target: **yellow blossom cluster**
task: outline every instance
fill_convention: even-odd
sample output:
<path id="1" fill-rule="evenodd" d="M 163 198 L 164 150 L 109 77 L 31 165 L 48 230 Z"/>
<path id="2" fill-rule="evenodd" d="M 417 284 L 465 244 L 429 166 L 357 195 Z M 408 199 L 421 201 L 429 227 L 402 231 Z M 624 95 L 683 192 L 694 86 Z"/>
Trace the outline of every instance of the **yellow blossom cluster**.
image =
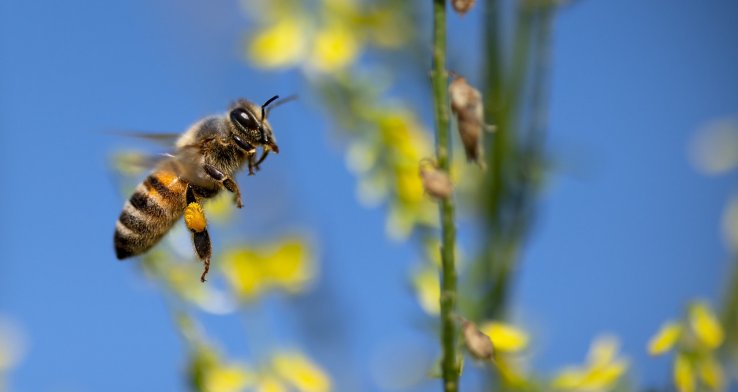
<path id="1" fill-rule="evenodd" d="M 259 362 L 259 366 L 253 366 L 244 362 L 227 360 L 223 356 L 220 351 L 207 341 L 195 320 L 185 313 L 179 311 L 174 319 L 190 349 L 188 369 L 189 381 L 194 390 L 201 392 L 243 392 L 247 391 L 264 392 L 326 392 L 332 390 L 332 381 L 325 371 L 309 358 L 297 350 L 279 349 L 269 352 L 265 359 Z"/>
<path id="2" fill-rule="evenodd" d="M 307 244 L 300 238 L 294 237 L 256 246 L 242 246 L 226 250 L 219 265 L 231 288 L 238 298 L 245 300 L 251 300 L 267 290 L 274 288 L 295 294 L 304 290 L 312 281 L 316 273 L 315 263 Z"/>
<path id="3" fill-rule="evenodd" d="M 403 239 L 410 235 L 417 225 L 434 226 L 436 219 L 434 206 L 424 192 L 421 180 L 418 175 L 418 166 L 420 161 L 431 153 L 432 149 L 430 138 L 411 112 L 398 108 L 376 113 L 372 120 L 376 127 L 376 132 L 356 140 L 348 150 L 347 161 L 349 168 L 360 178 L 357 190 L 358 198 L 369 205 L 387 198 L 389 202 L 389 214 L 387 222 L 387 231 L 391 238 Z"/>
<path id="4" fill-rule="evenodd" d="M 300 352 L 294 350 L 274 352 L 266 363 L 256 369 L 242 362 L 228 362 L 222 359 L 214 349 L 201 345 L 192 355 L 189 372 L 193 385 L 197 390 L 205 392 L 242 392 L 246 391 L 265 392 L 286 392 L 290 391 L 307 392 L 327 392 L 331 390 L 332 381 L 322 368 Z"/>
<path id="5" fill-rule="evenodd" d="M 618 357 L 619 343 L 618 339 L 613 336 L 601 336 L 594 341 L 589 351 L 586 364 L 566 368 L 557 375 L 552 382 L 552 386 L 557 390 L 580 391 L 605 391 L 612 390 L 628 369 L 628 360 Z"/>
<path id="6" fill-rule="evenodd" d="M 327 73 L 339 71 L 353 64 L 359 57 L 366 47 L 370 45 L 387 48 L 396 48 L 404 42 L 407 35 L 402 24 L 395 18 L 397 14 L 388 6 L 364 3 L 357 0 L 323 0 L 318 2 L 317 6 L 310 7 L 301 2 L 281 0 L 283 1 L 256 1 L 243 4 L 248 8 L 248 14 L 254 18 L 258 26 L 249 36 L 247 42 L 247 55 L 252 64 L 265 68 L 286 68 L 300 66 L 308 72 Z"/>
<path id="7" fill-rule="evenodd" d="M 146 272 L 159 280 L 181 298 L 211 313 L 218 314 L 231 313 L 237 309 L 237 300 L 250 301 L 269 290 L 276 289 L 292 294 L 300 294 L 313 280 L 317 271 L 310 249 L 303 239 L 296 237 L 288 237 L 273 242 L 252 246 L 240 246 L 226 249 L 216 263 L 229 285 L 230 290 L 225 290 L 214 284 L 202 285 L 195 279 L 203 267 L 198 263 L 175 261 L 167 251 L 161 248 L 154 249 L 143 256 L 143 267 Z M 175 231 L 170 234 L 174 242 L 179 232 Z M 180 242 L 188 243 L 189 237 Z"/>
<path id="8" fill-rule="evenodd" d="M 720 391 L 724 389 L 726 381 L 722 367 L 716 358 L 716 351 L 722 344 L 724 340 L 724 332 L 717 318 L 706 303 L 699 301 L 689 304 L 686 319 L 681 321 L 670 321 L 664 324 L 648 344 L 648 350 L 650 354 L 656 356 L 675 351 L 673 366 L 674 384 L 679 392 L 692 392 L 705 389 L 712 391 Z"/>

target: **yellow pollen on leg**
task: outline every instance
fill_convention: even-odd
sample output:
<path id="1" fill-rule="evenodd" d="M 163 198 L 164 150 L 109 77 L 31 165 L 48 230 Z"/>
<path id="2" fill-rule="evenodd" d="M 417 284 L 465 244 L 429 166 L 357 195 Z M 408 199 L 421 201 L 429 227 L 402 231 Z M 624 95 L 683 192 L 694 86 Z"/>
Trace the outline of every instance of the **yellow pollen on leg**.
<path id="1" fill-rule="evenodd" d="M 195 202 L 191 202 L 186 208 L 184 214 L 185 223 L 189 229 L 199 233 L 206 229 L 206 219 L 202 208 L 200 204 Z"/>

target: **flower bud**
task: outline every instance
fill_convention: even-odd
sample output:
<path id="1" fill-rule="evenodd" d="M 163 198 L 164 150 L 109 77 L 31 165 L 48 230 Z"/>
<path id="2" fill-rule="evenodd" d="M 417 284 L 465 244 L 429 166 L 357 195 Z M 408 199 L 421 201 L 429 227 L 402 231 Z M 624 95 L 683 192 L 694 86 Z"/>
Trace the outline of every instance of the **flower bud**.
<path id="1" fill-rule="evenodd" d="M 458 14 L 463 15 L 467 13 L 474 5 L 476 1 L 477 0 L 452 0 L 451 3 L 453 8 Z"/>
<path id="2" fill-rule="evenodd" d="M 446 173 L 436 168 L 430 164 L 421 164 L 420 171 L 420 175 L 425 192 L 432 197 L 438 199 L 445 199 L 449 197 L 454 189 L 450 179 Z"/>
<path id="3" fill-rule="evenodd" d="M 494 352 L 494 346 L 490 338 L 479 330 L 475 324 L 462 318 L 462 331 L 465 345 L 470 353 L 475 359 L 482 360 L 493 360 Z"/>
<path id="4" fill-rule="evenodd" d="M 483 160 L 483 155 L 481 140 L 482 132 L 485 128 L 482 96 L 480 92 L 467 83 L 463 77 L 455 76 L 449 86 L 449 91 L 452 111 L 456 116 L 458 124 L 458 130 L 465 149 L 467 160 L 475 162 L 484 168 Z"/>

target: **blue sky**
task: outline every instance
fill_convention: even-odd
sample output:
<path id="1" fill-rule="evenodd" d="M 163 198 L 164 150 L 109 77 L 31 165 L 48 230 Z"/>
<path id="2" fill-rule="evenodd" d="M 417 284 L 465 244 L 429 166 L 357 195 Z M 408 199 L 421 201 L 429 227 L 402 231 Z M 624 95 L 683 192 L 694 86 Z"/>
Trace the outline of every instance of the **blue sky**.
<path id="1" fill-rule="evenodd" d="M 276 94 L 300 93 L 304 86 L 296 72 L 264 72 L 249 68 L 242 58 L 242 39 L 249 26 L 236 3 L 187 1 L 67 2 L 6 0 L 0 3 L 0 158 L 4 191 L 0 193 L 2 261 L 0 265 L 0 313 L 17 321 L 27 333 L 29 345 L 24 361 L 10 375 L 12 391 L 182 390 L 183 348 L 159 291 L 144 282 L 133 262 L 117 263 L 111 247 L 113 225 L 122 204 L 109 170 L 108 158 L 123 142 L 105 133 L 109 129 L 178 131 L 204 115 L 221 112 L 231 100 L 242 95 L 259 101 Z M 718 300 L 730 257 L 720 237 L 720 215 L 735 187 L 737 173 L 711 178 L 698 173 L 687 160 L 687 146 L 698 127 L 713 119 L 738 115 L 737 3 L 730 1 L 587 1 L 562 9 L 555 26 L 549 152 L 563 163 L 541 198 L 538 220 L 524 253 L 513 300 L 516 316 L 535 333 L 536 367 L 550 373 L 565 364 L 582 361 L 592 338 L 605 331 L 621 337 L 626 355 L 633 360 L 637 380 L 645 385 L 662 385 L 670 381 L 668 360 L 647 358 L 644 344 L 664 320 L 680 316 L 684 302 L 697 297 Z M 269 160 L 263 171 L 243 184 L 247 207 L 241 227 L 256 240 L 283 232 L 309 230 L 321 254 L 322 276 L 316 292 L 331 295 L 333 313 L 323 309 L 321 316 L 342 321 L 335 338 L 302 342 L 300 323 L 317 323 L 298 305 L 315 303 L 318 294 L 295 304 L 270 299 L 260 308 L 280 325 L 284 339 L 294 341 L 354 390 L 380 390 L 372 382 L 371 367 L 399 343 L 433 354 L 435 338 L 417 325 L 423 315 L 407 288 L 407 275 L 416 256 L 412 247 L 388 241 L 384 234 L 384 210 L 362 208 L 354 198 L 355 178 L 346 170 L 342 152 L 315 104 L 299 102 L 275 111 L 272 121 L 283 153 Z M 214 316 L 204 316 L 214 335 L 243 352 L 242 326 Z M 449 40 L 460 39 L 465 31 L 475 31 L 474 24 L 452 16 Z M 418 390 L 436 390 L 435 381 Z"/>

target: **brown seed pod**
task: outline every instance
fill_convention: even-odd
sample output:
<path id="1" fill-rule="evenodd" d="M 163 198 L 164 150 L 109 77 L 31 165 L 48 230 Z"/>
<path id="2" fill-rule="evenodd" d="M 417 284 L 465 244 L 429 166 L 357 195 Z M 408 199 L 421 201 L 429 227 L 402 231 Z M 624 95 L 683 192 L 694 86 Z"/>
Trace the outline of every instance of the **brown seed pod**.
<path id="1" fill-rule="evenodd" d="M 453 186 L 450 179 L 446 173 L 438 169 L 430 162 L 421 163 L 419 172 L 425 192 L 432 197 L 438 199 L 445 199 L 451 196 L 453 190 Z"/>
<path id="2" fill-rule="evenodd" d="M 468 161 L 473 161 L 483 167 L 482 133 L 485 128 L 482 96 L 479 91 L 467 83 L 463 77 L 455 76 L 449 86 L 449 92 L 452 112 L 455 114 L 458 122 L 458 130 L 465 149 L 466 155 Z"/>
<path id="3" fill-rule="evenodd" d="M 490 338 L 485 334 L 481 332 L 475 324 L 465 319 L 461 319 L 462 327 L 462 331 L 465 345 L 470 353 L 475 359 L 488 361 L 493 360 L 494 352 L 494 346 Z"/>
<path id="4" fill-rule="evenodd" d="M 458 14 L 463 15 L 467 13 L 474 5 L 476 1 L 477 0 L 452 0 L 451 3 L 453 8 Z"/>

